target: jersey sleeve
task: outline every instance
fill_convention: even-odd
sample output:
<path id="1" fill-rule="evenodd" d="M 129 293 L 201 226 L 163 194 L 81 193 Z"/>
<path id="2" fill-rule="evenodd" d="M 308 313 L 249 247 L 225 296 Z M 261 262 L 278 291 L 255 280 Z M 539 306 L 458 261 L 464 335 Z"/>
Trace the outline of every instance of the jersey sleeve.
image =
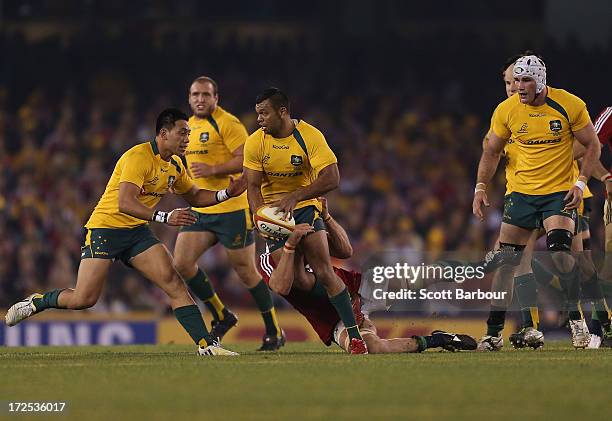
<path id="1" fill-rule="evenodd" d="M 242 123 L 235 117 L 231 116 L 224 121 L 220 128 L 221 134 L 223 141 L 230 152 L 234 152 L 238 148 L 244 144 L 248 136 L 246 129 Z"/>
<path id="2" fill-rule="evenodd" d="M 261 138 L 260 131 L 258 130 L 250 136 L 246 140 L 244 148 L 244 155 L 243 166 L 249 169 L 262 172 L 263 170 L 261 152 Z"/>
<path id="3" fill-rule="evenodd" d="M 309 159 L 312 168 L 317 173 L 324 168 L 332 164 L 337 163 L 337 159 L 331 148 L 329 146 L 323 134 L 318 131 L 314 131 L 312 138 L 312 142 L 308 145 Z"/>
<path id="4" fill-rule="evenodd" d="M 590 116 L 588 112 L 586 107 L 586 103 L 579 98 L 573 95 L 572 108 L 572 114 L 570 117 L 570 125 L 573 132 L 577 131 L 587 126 L 591 121 Z"/>
<path id="5" fill-rule="evenodd" d="M 495 110 L 492 116 L 491 120 L 490 129 L 494 134 L 500 138 L 505 140 L 511 137 L 511 132 L 508 126 L 507 121 L 506 113 L 500 108 L 501 104 Z"/>
<path id="6" fill-rule="evenodd" d="M 150 170 L 150 165 L 148 165 L 144 155 L 137 150 L 130 150 L 121 157 L 118 164 L 121 169 L 121 173 L 119 183 L 125 182 L 129 182 L 136 185 L 142 189 L 146 175 Z"/>
<path id="7" fill-rule="evenodd" d="M 181 166 L 181 170 L 173 186 L 175 194 L 181 195 L 186 193 L 192 189 L 195 184 L 193 180 L 189 175 L 181 161 L 180 168 Z"/>
<path id="8" fill-rule="evenodd" d="M 607 107 L 600 113 L 594 124 L 597 135 L 602 145 L 606 144 L 610 145 L 610 141 L 612 140 L 612 107 Z"/>

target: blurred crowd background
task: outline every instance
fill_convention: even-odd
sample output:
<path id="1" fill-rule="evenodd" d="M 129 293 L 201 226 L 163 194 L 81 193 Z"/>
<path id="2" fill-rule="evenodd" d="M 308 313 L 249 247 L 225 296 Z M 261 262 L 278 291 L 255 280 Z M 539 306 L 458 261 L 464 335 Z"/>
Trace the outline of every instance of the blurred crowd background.
<path id="1" fill-rule="evenodd" d="M 601 25 L 582 23 L 580 30 L 572 31 L 571 18 L 563 12 L 572 2 L 533 1 L 529 13 L 510 13 L 507 3 L 476 2 L 470 11 L 450 1 L 432 6 L 395 1 L 313 2 L 294 10 L 289 2 L 271 1 L 237 3 L 229 12 L 224 5 L 192 1 L 0 1 L 0 308 L 31 292 L 75 285 L 83 225 L 101 195 L 118 157 L 134 144 L 153 139 L 156 114 L 172 105 L 189 112 L 186 93 L 192 78 L 208 74 L 219 83 L 220 105 L 239 117 L 251 132 L 255 130 L 254 97 L 271 84 L 286 91 L 292 101 L 292 117 L 304 119 L 322 130 L 339 159 L 342 180 L 340 189 L 329 196 L 333 214 L 348 231 L 356 254 L 346 265 L 358 267 L 370 253 L 386 249 L 486 251 L 493 245 L 500 222 L 504 179 L 502 167 L 489 197 L 493 200 L 485 224 L 472 218 L 471 205 L 476 168 L 492 110 L 505 96 L 501 73 L 505 58 L 528 48 L 540 52 L 548 65 L 548 84 L 574 92 L 586 101 L 593 119 L 610 100 L 608 88 L 612 50 L 610 31 L 601 33 Z M 117 263 L 97 310 L 161 310 L 162 295 L 133 272 Z M 201 260 L 226 303 L 252 306 L 250 295 L 240 286 L 218 246 Z M 592 218 L 593 248 L 602 249 L 601 197 L 603 189 L 599 181 L 590 182 L 596 198 Z M 172 251 L 177 230 L 153 223 L 155 232 Z M 169 208 L 181 203 L 181 198 L 166 198 L 162 206 Z M 609 7 L 604 1 L 593 1 L 597 8 Z"/>

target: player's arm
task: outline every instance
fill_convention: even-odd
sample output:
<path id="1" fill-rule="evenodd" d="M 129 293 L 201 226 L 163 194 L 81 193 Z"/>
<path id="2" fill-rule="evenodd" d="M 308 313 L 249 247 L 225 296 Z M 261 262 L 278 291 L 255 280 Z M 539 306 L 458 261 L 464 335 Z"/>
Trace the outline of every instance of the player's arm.
<path id="1" fill-rule="evenodd" d="M 286 241 L 286 242 L 276 268 L 271 274 L 269 284 L 270 288 L 275 292 L 281 295 L 287 295 L 290 291 L 292 287 L 294 279 L 294 270 L 295 250 L 300 241 L 305 235 L 314 231 L 313 227 L 307 224 L 299 224 L 294 227 L 293 232 Z"/>
<path id="2" fill-rule="evenodd" d="M 232 152 L 233 158 L 224 163 L 216 165 L 209 165 L 202 163 L 193 162 L 190 167 L 193 177 L 199 178 L 213 176 L 217 176 L 233 174 L 241 172 L 243 167 L 243 145 L 240 145 L 237 149 Z"/>
<path id="3" fill-rule="evenodd" d="M 344 229 L 330 214 L 327 204 L 327 199 L 321 197 L 322 209 L 321 216 L 326 224 L 330 255 L 340 259 L 349 259 L 353 254 L 353 250 L 348 235 Z"/>
<path id="4" fill-rule="evenodd" d="M 263 172 L 250 169 L 244 166 L 244 173 L 243 177 L 247 178 L 246 179 L 247 187 L 247 195 L 249 206 L 254 216 L 256 210 L 260 207 L 264 205 L 263 197 L 261 193 L 261 186 L 263 178 Z"/>
<path id="5" fill-rule="evenodd" d="M 238 196 L 246 190 L 246 180 L 242 175 L 236 179 L 230 176 L 230 184 L 225 190 L 214 191 L 203 189 L 201 189 L 194 185 L 186 192 L 180 195 L 192 206 L 197 207 L 205 207 L 215 205 L 229 199 L 229 198 Z"/>
<path id="6" fill-rule="evenodd" d="M 336 163 L 333 163 L 321 169 L 315 181 L 311 184 L 307 186 L 299 188 L 293 192 L 286 195 L 278 201 L 272 204 L 272 206 L 276 206 L 287 215 L 292 213 L 298 202 L 319 197 L 337 188 L 339 184 L 340 179 L 338 167 Z"/>
<path id="7" fill-rule="evenodd" d="M 594 164 L 592 170 L 592 177 L 597 179 L 604 183 L 608 196 L 612 196 L 612 176 L 608 170 L 604 167 L 600 160 L 597 160 Z M 582 144 L 578 142 L 573 142 L 573 148 L 574 158 L 579 160 L 579 161 L 582 166 L 582 158 L 586 150 L 586 149 Z M 604 146 L 600 142 L 600 146 Z"/>
<path id="8" fill-rule="evenodd" d="M 196 222 L 194 215 L 186 208 L 175 209 L 171 212 L 167 212 L 151 209 L 139 201 L 137 197 L 140 195 L 141 187 L 130 182 L 121 182 L 119 185 L 119 192 L 118 205 L 119 211 L 126 214 L 143 220 L 161 222 L 176 226 L 183 225 L 190 225 Z"/>
<path id="9" fill-rule="evenodd" d="M 477 180 L 474 196 L 473 205 L 473 214 L 483 221 L 484 217 L 481 209 L 482 205 L 489 206 L 488 199 L 486 195 L 486 188 L 492 179 L 499 164 L 500 158 L 507 140 L 498 136 L 491 130 L 485 139 L 484 147 L 478 167 Z"/>
<path id="10" fill-rule="evenodd" d="M 582 195 L 587 182 L 591 175 L 596 164 L 599 160 L 601 152 L 599 145 L 599 141 L 593 125 L 590 121 L 587 125 L 573 133 L 575 138 L 585 149 L 580 170 L 580 174 L 573 187 L 568 192 L 565 198 L 567 210 L 577 208 L 582 200 Z"/>

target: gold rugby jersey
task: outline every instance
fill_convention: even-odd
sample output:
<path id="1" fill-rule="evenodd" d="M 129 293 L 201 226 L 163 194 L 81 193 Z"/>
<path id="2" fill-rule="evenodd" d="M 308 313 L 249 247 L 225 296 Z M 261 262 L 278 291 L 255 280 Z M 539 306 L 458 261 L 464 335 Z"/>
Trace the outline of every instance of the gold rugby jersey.
<path id="1" fill-rule="evenodd" d="M 119 159 L 103 194 L 85 226 L 87 228 L 132 228 L 149 222 L 126 214 L 119 211 L 119 185 L 123 182 L 130 182 L 141 188 L 140 194 L 137 198 L 144 205 L 151 208 L 155 207 L 172 186 L 176 194 L 183 194 L 187 192 L 195 185 L 187 173 L 179 157 L 174 154 L 168 162 L 161 158 L 155 141 L 139 144 L 126 151 Z"/>
<path id="2" fill-rule="evenodd" d="M 202 119 L 192 116 L 188 122 L 191 131 L 189 137 L 190 141 L 185 154 L 188 167 L 194 162 L 200 162 L 211 166 L 225 163 L 235 157 L 231 153 L 244 144 L 248 134 L 245 128 L 237 117 L 218 106 L 209 118 Z M 248 208 L 247 194 L 246 191 L 241 195 L 210 207 L 193 209 L 199 212 L 209 214 L 226 213 Z M 225 189 L 229 184 L 230 174 L 217 176 L 192 178 L 199 188 L 215 191 Z M 232 175 L 236 178 L 240 176 L 240 172 Z"/>
<path id="3" fill-rule="evenodd" d="M 491 130 L 499 137 L 507 140 L 510 147 L 510 159 L 515 158 L 507 174 L 507 195 L 513 191 L 531 195 L 541 195 L 570 190 L 576 180 L 573 167 L 574 158 L 572 149 L 574 138 L 573 133 L 585 127 L 591 121 L 584 102 L 579 98 L 564 90 L 548 87 L 548 93 L 545 104 L 537 107 L 520 103 L 519 95 L 514 95 L 498 105 L 491 120 Z"/>
<path id="4" fill-rule="evenodd" d="M 244 150 L 244 167 L 264 173 L 261 189 L 263 199 L 265 204 L 270 204 L 301 187 L 307 186 L 313 183 L 322 169 L 337 162 L 336 157 L 326 141 L 325 137 L 318 129 L 302 120 L 300 120 L 293 132 L 289 137 L 278 139 L 266 134 L 260 128 L 247 138 Z M 316 198 L 298 202 L 295 209 L 311 205 L 315 206 L 320 210 L 320 203 Z"/>

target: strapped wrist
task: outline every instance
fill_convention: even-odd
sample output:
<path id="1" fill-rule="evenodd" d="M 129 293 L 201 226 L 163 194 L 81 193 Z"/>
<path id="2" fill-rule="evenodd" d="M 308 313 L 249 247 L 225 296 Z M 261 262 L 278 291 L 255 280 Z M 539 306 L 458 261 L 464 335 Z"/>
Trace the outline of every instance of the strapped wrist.
<path id="1" fill-rule="evenodd" d="M 608 172 L 600 178 L 600 181 L 606 183 L 604 182 L 612 181 L 612 174 L 609 172 Z"/>
<path id="2" fill-rule="evenodd" d="M 583 181 L 579 179 L 575 182 L 575 184 L 574 185 L 579 188 L 583 193 L 586 187 L 586 183 Z"/>
<path id="3" fill-rule="evenodd" d="M 167 212 L 156 210 L 154 212 L 151 220 L 155 222 L 166 223 L 167 223 L 171 212 Z"/>
<path id="4" fill-rule="evenodd" d="M 220 203 L 225 201 L 229 199 L 231 197 L 230 196 L 227 189 L 223 189 L 216 192 L 216 195 L 215 195 L 217 203 Z"/>

